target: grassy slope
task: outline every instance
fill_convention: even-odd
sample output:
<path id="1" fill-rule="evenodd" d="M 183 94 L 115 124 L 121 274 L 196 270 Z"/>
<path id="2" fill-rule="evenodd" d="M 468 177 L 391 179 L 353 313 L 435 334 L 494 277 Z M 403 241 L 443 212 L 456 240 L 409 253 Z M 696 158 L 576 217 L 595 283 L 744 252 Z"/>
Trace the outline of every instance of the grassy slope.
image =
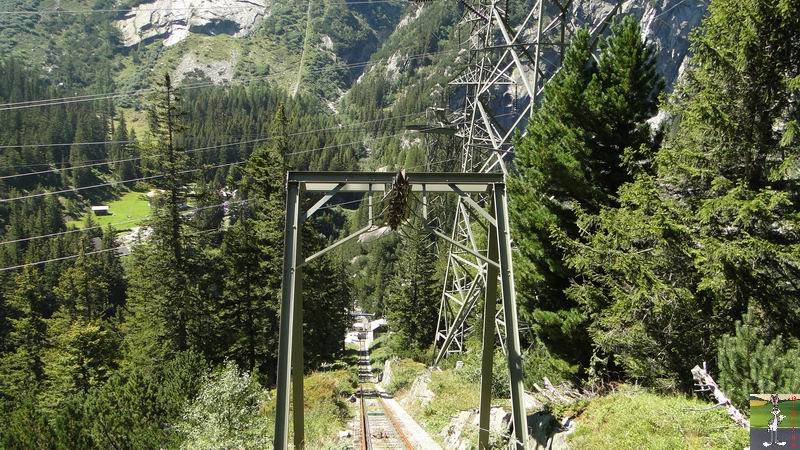
<path id="1" fill-rule="evenodd" d="M 747 431 L 735 426 L 722 410 L 691 411 L 708 407 L 708 402 L 677 396 L 656 395 L 642 389 L 625 386 L 617 393 L 592 400 L 577 420 L 578 428 L 570 438 L 571 448 L 593 450 L 607 449 L 624 450 L 657 449 L 661 450 L 694 449 L 741 449 L 746 447 L 749 439 Z M 409 413 L 437 440 L 441 442 L 441 432 L 459 412 L 477 408 L 479 404 L 479 383 L 465 381 L 463 376 L 453 369 L 432 372 L 429 387 L 435 396 L 433 401 L 425 407 L 414 401 L 404 402 Z M 407 390 L 413 381 L 408 381 L 396 394 L 400 399 L 409 400 Z M 495 399 L 493 405 L 509 408 L 509 399 Z M 399 360 L 399 365 L 408 364 L 408 360 Z M 420 366 L 416 373 L 417 377 L 423 372 Z M 473 429 L 466 429 L 467 433 L 478 433 Z M 411 376 L 410 370 L 404 376 Z"/>
<path id="2" fill-rule="evenodd" d="M 337 437 L 338 432 L 347 429 L 347 421 L 353 417 L 354 407 L 346 400 L 355 390 L 358 379 L 354 370 L 336 370 L 325 372 L 315 372 L 305 377 L 304 383 L 305 417 L 305 432 L 308 449 L 336 449 L 345 448 L 350 439 L 341 440 Z M 274 401 L 268 403 L 264 409 L 263 414 L 268 423 L 267 429 L 270 434 L 274 431 L 275 405 Z"/>
<path id="3" fill-rule="evenodd" d="M 146 216 L 150 215 L 150 205 L 144 192 L 136 191 L 126 193 L 118 199 L 107 203 L 110 211 L 110 215 L 104 216 L 97 216 L 90 212 L 88 212 L 78 220 L 68 222 L 68 224 L 80 228 L 84 226 L 85 218 L 86 214 L 92 214 L 95 223 L 104 227 L 109 224 L 117 224 L 113 227 L 119 231 L 128 230 L 142 222 Z"/>
<path id="4" fill-rule="evenodd" d="M 676 396 L 663 396 L 630 387 L 626 387 L 616 393 L 593 400 L 577 420 L 577 430 L 570 438 L 570 446 L 580 449 L 615 449 L 619 450 L 662 449 L 666 450 L 689 449 L 742 449 L 748 446 L 748 431 L 738 427 L 719 409 L 700 411 L 692 410 L 709 407 L 707 402 Z"/>
<path id="5" fill-rule="evenodd" d="M 428 386 L 435 396 L 433 401 L 424 407 L 417 403 L 413 403 L 408 408 L 409 413 L 419 422 L 434 439 L 441 443 L 441 430 L 448 425 L 451 419 L 461 411 L 478 408 L 480 395 L 479 383 L 467 383 L 453 370 L 431 372 L 431 380 Z M 501 401 L 494 404 L 508 402 Z"/>

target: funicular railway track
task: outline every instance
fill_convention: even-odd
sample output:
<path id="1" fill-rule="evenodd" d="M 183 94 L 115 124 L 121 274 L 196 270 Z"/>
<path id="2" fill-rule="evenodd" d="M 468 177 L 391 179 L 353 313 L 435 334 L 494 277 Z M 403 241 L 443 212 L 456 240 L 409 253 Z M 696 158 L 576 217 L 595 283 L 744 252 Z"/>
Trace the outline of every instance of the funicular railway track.
<path id="1" fill-rule="evenodd" d="M 398 449 L 413 450 L 415 447 L 404 433 L 401 425 L 381 396 L 381 392 L 375 388 L 375 380 L 372 373 L 369 356 L 369 352 L 364 335 L 360 335 L 359 340 L 361 349 L 359 359 L 359 377 L 360 381 L 359 394 L 359 412 L 360 418 L 359 422 L 358 445 L 361 450 L 371 450 Z"/>

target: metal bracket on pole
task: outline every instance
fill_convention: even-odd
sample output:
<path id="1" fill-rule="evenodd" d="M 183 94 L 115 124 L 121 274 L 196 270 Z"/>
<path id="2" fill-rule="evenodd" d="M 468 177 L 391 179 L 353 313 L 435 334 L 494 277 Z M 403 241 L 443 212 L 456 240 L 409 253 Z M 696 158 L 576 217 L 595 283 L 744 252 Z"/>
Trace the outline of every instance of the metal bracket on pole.
<path id="1" fill-rule="evenodd" d="M 329 201 L 344 187 L 344 183 L 340 183 L 323 196 L 321 199 L 304 213 L 302 215 L 300 220 L 302 224 L 315 213 Z"/>

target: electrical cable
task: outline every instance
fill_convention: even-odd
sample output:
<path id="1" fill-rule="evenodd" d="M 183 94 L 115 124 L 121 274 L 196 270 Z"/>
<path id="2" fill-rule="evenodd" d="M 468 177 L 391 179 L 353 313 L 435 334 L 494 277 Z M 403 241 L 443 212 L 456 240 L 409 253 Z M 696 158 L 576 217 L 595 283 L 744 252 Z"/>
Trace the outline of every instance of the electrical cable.
<path id="1" fill-rule="evenodd" d="M 74 192 L 105 187 L 158 179 L 167 176 L 167 174 L 158 174 L 149 176 L 136 178 L 128 180 L 119 180 L 106 183 L 102 183 L 88 186 L 37 193 L 8 198 L 0 198 L 0 203 L 7 203 L 13 201 Z M 242 164 L 247 162 L 247 160 L 241 160 L 236 162 L 230 163 L 219 164 L 206 167 L 177 171 L 176 174 L 183 174 L 209 170 Z M 289 153 L 285 156 L 295 155 L 352 145 L 362 144 L 363 140 L 350 142 Z M 374 139 L 383 139 L 398 136 L 405 133 L 403 132 L 377 137 Z"/>
<path id="2" fill-rule="evenodd" d="M 0 242 L 0 246 L 10 244 L 18 243 L 47 238 L 100 229 L 101 230 L 106 227 L 113 227 L 116 225 L 120 225 L 147 220 L 153 216 L 149 215 L 134 219 L 133 219 L 85 228 L 81 228 L 46 234 Z M 214 205 L 193 208 L 182 212 L 182 213 L 187 214 L 198 211 L 217 207 L 238 204 L 247 202 L 247 200 L 240 200 L 236 201 L 229 201 Z"/>
<path id="3" fill-rule="evenodd" d="M 368 129 L 359 127 L 341 128 L 345 124 L 340 124 L 335 126 L 321 129 L 309 130 L 286 134 L 291 137 L 328 131 L 339 131 L 343 132 L 358 131 L 371 131 Z M 195 149 L 188 151 L 189 153 L 209 149 L 223 148 L 227 146 L 239 145 L 249 143 L 265 141 L 273 139 L 275 137 L 265 137 L 259 134 L 259 138 L 247 141 L 238 141 L 233 143 L 223 144 Z M 371 120 L 354 122 L 353 124 L 366 124 L 391 120 L 401 118 L 417 116 L 425 114 L 425 112 L 417 112 Z M 25 168 L 41 166 L 49 167 L 52 163 L 43 163 L 39 164 L 17 165 L 0 166 L 0 169 Z M 110 163 L 115 161 L 106 159 L 95 159 L 93 160 L 84 160 L 74 161 L 73 164 L 92 163 L 97 162 Z M 121 160 L 116 162 L 123 162 Z"/>
<path id="4" fill-rule="evenodd" d="M 135 161 L 143 159 L 142 157 L 113 160 L 107 159 L 76 161 L 70 164 L 80 164 L 67 167 L 50 169 L 16 174 L 0 176 L 0 180 L 24 177 L 72 170 L 125 162 Z M 177 152 L 180 154 L 188 154 L 246 144 L 262 142 L 276 139 L 280 136 L 270 136 L 244 141 L 239 141 L 211 146 L 204 147 Z M 323 128 L 325 129 L 310 130 L 288 134 L 287 137 L 299 136 L 300 135 L 317 133 L 325 131 L 340 132 L 365 131 L 370 131 L 368 129 L 360 127 L 345 128 L 335 127 Z M 372 122 L 389 120 L 399 118 L 422 115 L 424 112 L 420 113 L 406 114 L 372 121 L 360 122 L 355 123 L 363 125 Z M 0 167 L 0 169 L 15 167 L 29 167 L 34 165 L 26 166 L 12 166 Z M 85 162 L 89 164 L 80 165 Z"/>
<path id="5" fill-rule="evenodd" d="M 54 106 L 117 98 L 157 91 L 157 88 L 146 88 L 137 90 L 113 92 L 109 93 L 35 100 L 11 103 L 0 104 L 0 112 L 17 110 L 45 106 Z M 209 82 L 177 86 L 175 90 L 187 90 L 205 87 L 221 87 L 247 83 L 264 80 L 268 77 L 298 70 L 296 68 L 287 68 L 267 75 L 250 77 L 243 80 L 234 80 L 225 84 L 220 84 Z M 392 58 L 384 58 L 380 59 L 344 64 L 336 66 L 331 65 L 315 69 L 308 69 L 308 73 L 320 73 L 330 70 L 336 70 L 350 68 L 365 67 L 371 65 L 376 65 L 387 61 Z M 405 56 L 405 61 L 449 53 L 456 53 L 460 50 L 453 49 Z"/>
<path id="6" fill-rule="evenodd" d="M 105 227 L 109 227 L 147 220 L 153 216 L 149 215 L 140 218 L 111 223 L 104 226 L 100 225 L 86 228 L 78 228 L 71 230 L 23 238 L 0 242 L 0 246 L 59 236 L 101 229 Z M 250 200 L 233 200 L 218 204 L 195 208 L 182 212 L 185 214 L 207 209 L 223 206 L 228 206 L 246 203 Z M 365 198 L 361 198 L 356 200 L 348 201 L 326 206 L 319 208 L 319 211 L 362 202 Z M 450 158 L 445 160 L 435 161 L 429 164 L 439 164 L 455 160 L 458 158 Z M 419 164 L 421 165 L 412 166 L 406 169 L 411 169 L 419 167 L 423 167 L 427 164 Z"/>
<path id="7" fill-rule="evenodd" d="M 0 272 L 4 272 L 28 267 L 42 265 L 48 263 L 68 260 L 80 258 L 81 254 L 72 255 L 38 261 L 0 268 Z M 83 253 L 83 256 L 105 253 L 130 248 L 126 245 L 119 246 L 106 249 L 101 249 Z M 184 233 L 184 236 L 191 236 L 223 231 L 222 227 L 217 229 L 203 230 L 195 232 L 190 232 Z M 128 256 L 126 255 L 113 255 L 116 257 Z"/>

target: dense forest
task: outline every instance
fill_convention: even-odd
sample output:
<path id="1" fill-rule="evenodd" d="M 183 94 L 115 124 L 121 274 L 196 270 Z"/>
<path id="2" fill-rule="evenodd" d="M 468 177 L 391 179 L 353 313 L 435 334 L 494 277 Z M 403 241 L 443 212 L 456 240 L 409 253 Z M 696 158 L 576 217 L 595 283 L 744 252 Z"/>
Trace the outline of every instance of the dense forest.
<path id="1" fill-rule="evenodd" d="M 292 101 L 279 91 L 253 89 L 227 93 L 202 91 L 190 100 L 178 100 L 167 76 L 149 108 L 149 136 L 140 140 L 126 136 L 124 117 L 103 116 L 95 105 L 4 113 L 4 124 L 25 123 L 3 139 L 10 144 L 5 167 L 9 176 L 4 192 L 3 268 L 22 265 L 18 271 L 3 270 L 0 371 L 2 375 L 3 441 L 8 448 L 74 448 L 78 441 L 81 448 L 147 448 L 181 443 L 178 432 L 171 426 L 182 414 L 184 403 L 195 396 L 208 369 L 229 360 L 270 385 L 275 377 L 283 220 L 283 173 L 290 164 L 354 167 L 353 152 L 293 156 L 295 149 L 320 148 L 343 137 L 316 132 L 307 139 L 290 137 L 291 124 L 303 123 L 296 131 L 332 123 L 330 119 L 302 117 L 303 100 Z M 348 323 L 349 285 L 341 263 L 323 257 L 309 268 L 308 294 L 323 301 L 308 303 L 305 330 L 310 342 L 304 347 L 310 370 L 343 351 L 341 338 Z M 91 199 L 129 188 L 127 182 L 146 183 L 157 193 L 147 224 L 152 233 L 123 261 L 113 229 L 87 224 L 82 232 L 65 225 L 65 213 Z M 22 99 L 28 87 L 34 94 L 41 92 L 35 76 L 12 61 L 3 66 L 9 98 Z M 38 122 L 40 133 L 50 124 L 63 130 L 62 141 L 76 143 L 57 147 L 15 147 Z M 207 103 L 238 103 L 242 116 L 204 117 Z M 324 225 L 308 224 L 304 244 L 312 250 L 327 242 Z M 230 138 L 246 131 L 262 131 L 270 138 L 245 146 Z M 186 142 L 224 150 L 204 155 L 186 150 Z M 239 192 L 235 200 L 224 205 L 218 191 L 224 185 Z M 130 173 L 108 158 L 135 159 Z M 83 192 L 101 184 L 107 192 L 85 196 Z M 82 144 L 106 140 L 113 133 L 114 139 L 108 147 Z M 85 162 L 101 159 L 104 163 L 87 168 Z M 52 157 L 69 150 L 69 159 Z M 53 114 L 75 119 L 51 120 Z"/>
<path id="2" fill-rule="evenodd" d="M 517 165 L 521 176 L 512 178 L 513 223 L 520 252 L 515 260 L 522 306 L 549 358 L 567 362 L 578 378 L 597 385 L 626 378 L 665 390 L 692 388 L 691 368 L 706 361 L 739 406 L 747 406 L 748 392 L 792 392 L 800 388 L 797 331 L 800 265 L 798 135 L 800 64 L 798 2 L 741 1 L 711 1 L 709 15 L 693 38 L 693 61 L 676 92 L 660 104 L 670 118 L 653 126 L 661 86 L 653 69 L 653 53 L 641 42 L 637 25 L 628 19 L 616 25 L 596 61 L 590 55 L 586 33 L 578 35 L 571 45 L 562 70 L 547 87 L 545 97 L 518 146 Z"/>
<path id="3" fill-rule="evenodd" d="M 270 395 L 276 377 L 284 218 L 284 179 L 286 170 L 459 171 L 460 143 L 456 137 L 423 135 L 407 129 L 430 121 L 429 107 L 456 108 L 463 99 L 448 97 L 446 85 L 468 62 L 457 57 L 464 40 L 457 25 L 464 13 L 458 2 L 430 2 L 423 14 L 392 34 L 405 8 L 391 3 L 373 7 L 332 2 L 315 21 L 317 31 L 336 42 L 331 52 L 309 47 L 305 88 L 293 93 L 282 78 L 223 85 L 179 83 L 155 67 L 170 51 L 153 46 L 123 47 L 111 13 L 87 16 L 0 16 L 0 418 L 0 448 L 266 448 Z M 576 33 L 523 134 L 517 136 L 509 186 L 516 280 L 523 333 L 525 382 L 529 385 L 545 377 L 598 392 L 628 381 L 664 393 L 691 393 L 691 367 L 705 362 L 735 403 L 746 410 L 749 392 L 800 391 L 800 23 L 798 0 L 712 0 L 702 25 L 692 35 L 692 59 L 670 94 L 656 70 L 657 54 L 634 19 L 619 18 L 594 48 L 587 28 Z M 304 348 L 307 372 L 330 370 L 345 357 L 344 337 L 354 305 L 390 320 L 393 353 L 430 364 L 447 250 L 412 220 L 396 234 L 347 246 L 312 262 L 305 272 Z M 367 200 L 353 195 L 338 195 L 302 228 L 304 251 L 313 252 L 367 223 Z M 255 33 L 286 52 L 305 52 L 301 10 L 280 5 Z M 135 194 L 147 212 L 127 222 L 90 213 L 91 207 L 121 200 Z M 451 199 L 442 197 L 432 212 L 442 224 L 452 223 Z M 270 72 L 252 60 L 237 69 L 248 76 Z M 508 16 L 517 21 L 533 2 L 515 2 Z M 235 407 L 234 424 L 214 414 Z M 501 368 L 495 394 L 506 394 Z M 127 57 L 147 68 L 131 73 Z M 101 95 L 133 89 L 137 94 Z M 346 64 L 370 59 L 375 65 Z M 475 332 L 467 344 L 478 348 Z"/>

